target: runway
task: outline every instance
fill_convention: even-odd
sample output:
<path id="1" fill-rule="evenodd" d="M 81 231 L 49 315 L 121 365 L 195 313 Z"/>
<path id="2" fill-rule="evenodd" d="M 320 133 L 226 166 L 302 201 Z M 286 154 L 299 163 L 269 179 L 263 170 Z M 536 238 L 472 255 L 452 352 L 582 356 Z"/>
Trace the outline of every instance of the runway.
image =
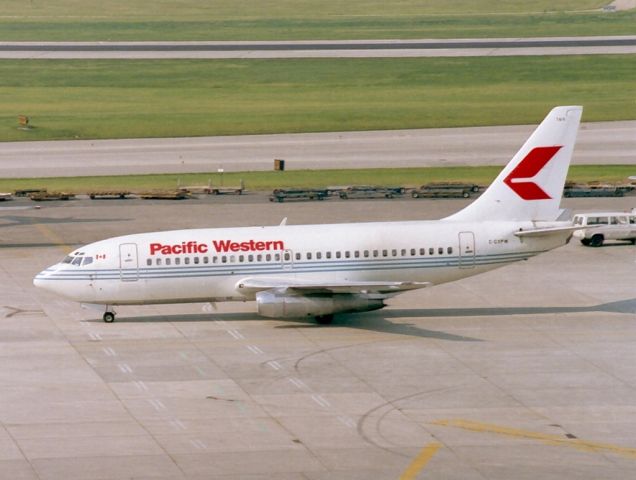
<path id="1" fill-rule="evenodd" d="M 0 175 L 5 178 L 162 173 L 214 172 L 221 168 L 226 171 L 272 170 L 275 159 L 285 159 L 287 169 L 410 167 L 481 165 L 505 165 L 537 125 L 516 126 L 425 129 L 384 131 L 206 137 L 115 140 L 93 140 L 18 142 L 4 142 L 0 151 Z M 636 164 L 636 121 L 583 123 L 579 132 L 573 164 Z"/>
<path id="2" fill-rule="evenodd" d="M 636 53 L 636 36 L 611 36 L 607 37 L 568 37 L 481 39 L 415 40 L 289 41 L 254 42 L 0 42 L 0 58 L 9 59 L 112 59 L 241 58 L 267 58 L 402 57 L 508 56 L 515 55 L 569 55 L 592 54 L 623 54 Z"/>
<path id="3" fill-rule="evenodd" d="M 123 200 L 52 203 L 39 210 L 0 211 L 0 459 L 0 479 L 86 480 L 127 478 L 257 480 L 397 479 L 434 478 L 471 480 L 525 478 L 626 479 L 636 476 L 636 322 L 636 291 L 634 287 L 634 247 L 627 245 L 587 248 L 575 243 L 535 258 L 476 277 L 398 296 L 385 310 L 337 317 L 332 326 L 320 327 L 309 321 L 289 322 L 257 318 L 253 304 L 231 303 L 119 308 L 117 323 L 103 324 L 100 313 L 33 289 L 32 276 L 78 245 L 115 235 L 172 228 L 277 224 L 286 216 L 290 223 L 430 219 L 444 216 L 466 205 L 464 200 L 424 200 L 348 201 L 345 209 L 339 200 L 273 205 L 257 194 L 233 197 L 208 197 L 167 204 L 159 201 Z M 565 206 L 579 210 L 632 208 L 634 196 L 616 199 L 566 199 Z M 29 207 L 33 202 L 18 199 L 14 206 Z"/>

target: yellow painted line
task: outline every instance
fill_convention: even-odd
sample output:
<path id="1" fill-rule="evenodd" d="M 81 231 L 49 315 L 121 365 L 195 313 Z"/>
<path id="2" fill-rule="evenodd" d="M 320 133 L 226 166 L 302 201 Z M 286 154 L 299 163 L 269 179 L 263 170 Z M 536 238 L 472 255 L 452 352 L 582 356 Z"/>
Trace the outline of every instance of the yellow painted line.
<path id="1" fill-rule="evenodd" d="M 412 462 L 399 478 L 399 480 L 411 480 L 416 478 L 416 477 L 441 447 L 442 445 L 439 443 L 434 442 L 424 447 L 417 457 Z"/>
<path id="2" fill-rule="evenodd" d="M 536 440 L 549 445 L 556 446 L 564 446 L 587 452 L 592 452 L 599 453 L 608 452 L 618 454 L 629 458 L 636 459 L 636 448 L 623 447 L 617 445 L 601 443 L 577 439 L 572 439 L 564 438 L 559 435 L 536 432 L 512 428 L 491 424 L 483 423 L 460 419 L 443 419 L 431 423 L 438 425 L 455 427 L 476 432 L 487 433 L 492 433 L 517 438 Z"/>
<path id="3" fill-rule="evenodd" d="M 48 239 L 53 243 L 57 244 L 57 247 L 62 250 L 65 255 L 74 249 L 68 245 L 67 245 L 63 238 L 48 227 L 42 224 L 34 223 L 33 225 L 42 235 Z"/>

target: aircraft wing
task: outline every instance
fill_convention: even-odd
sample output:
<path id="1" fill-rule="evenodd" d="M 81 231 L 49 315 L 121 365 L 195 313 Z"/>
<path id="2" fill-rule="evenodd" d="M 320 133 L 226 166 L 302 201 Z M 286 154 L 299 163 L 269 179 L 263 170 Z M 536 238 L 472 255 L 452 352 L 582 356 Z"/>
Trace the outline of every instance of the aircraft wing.
<path id="1" fill-rule="evenodd" d="M 328 293 L 335 294 L 341 293 L 356 294 L 381 294 L 386 295 L 396 294 L 405 291 L 427 287 L 433 285 L 429 282 L 365 282 L 355 281 L 327 282 L 305 281 L 292 279 L 271 277 L 260 277 L 256 278 L 247 278 L 240 281 L 237 285 L 237 289 L 243 292 L 255 293 L 260 291 L 271 290 L 275 290 L 284 291 L 289 293 L 306 294 Z"/>

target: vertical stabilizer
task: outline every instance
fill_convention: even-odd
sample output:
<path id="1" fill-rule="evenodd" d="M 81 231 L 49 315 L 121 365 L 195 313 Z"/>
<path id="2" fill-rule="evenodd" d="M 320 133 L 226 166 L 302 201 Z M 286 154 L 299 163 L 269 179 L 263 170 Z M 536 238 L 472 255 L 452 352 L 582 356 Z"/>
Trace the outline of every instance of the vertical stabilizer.
<path id="1" fill-rule="evenodd" d="M 553 108 L 504 169 L 485 192 L 475 201 L 467 207 L 446 219 L 454 221 L 480 221 L 491 220 L 514 221 L 554 221 L 559 215 L 559 208 L 568 168 L 570 163 L 582 112 L 582 106 L 561 106 Z"/>

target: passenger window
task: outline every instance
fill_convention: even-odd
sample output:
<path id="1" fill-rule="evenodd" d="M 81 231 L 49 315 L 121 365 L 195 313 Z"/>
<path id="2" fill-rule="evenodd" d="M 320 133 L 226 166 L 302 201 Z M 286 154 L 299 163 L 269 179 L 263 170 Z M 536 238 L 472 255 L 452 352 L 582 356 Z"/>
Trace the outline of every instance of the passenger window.
<path id="1" fill-rule="evenodd" d="M 266 257 L 266 261 L 269 261 L 267 262 L 271 261 L 271 254 L 266 254 L 265 259 Z"/>
<path id="2" fill-rule="evenodd" d="M 337 259 L 341 258 L 341 253 L 342 252 L 338 251 L 336 253 L 335 251 L 335 256 Z"/>
<path id="3" fill-rule="evenodd" d="M 360 256 L 360 252 L 359 251 L 355 251 L 354 253 L 354 257 L 357 258 L 361 257 Z"/>
<path id="4" fill-rule="evenodd" d="M 583 217 L 576 216 L 573 223 L 576 225 L 582 225 L 583 223 Z"/>
<path id="5" fill-rule="evenodd" d="M 254 260 L 254 255 L 250 254 L 249 256 L 248 254 L 248 260 L 249 262 L 253 262 Z"/>
<path id="6" fill-rule="evenodd" d="M 316 252 L 316 257 L 317 259 L 321 259 L 322 257 L 322 253 L 320 252 Z"/>
<path id="7" fill-rule="evenodd" d="M 171 265 L 171 260 L 170 258 L 166 258 L 165 260 L 165 264 L 167 265 Z"/>
<path id="8" fill-rule="evenodd" d="M 307 258 L 307 260 L 311 260 L 312 258 L 312 254 L 311 252 L 307 252 L 306 256 Z"/>
<path id="9" fill-rule="evenodd" d="M 297 252 L 295 255 L 295 259 L 297 260 L 301 260 L 301 254 Z"/>
<path id="10" fill-rule="evenodd" d="M 368 250 L 364 250 L 364 257 L 367 258 L 369 257 L 369 252 Z"/>
<path id="11" fill-rule="evenodd" d="M 393 257 L 397 256 L 397 250 L 393 249 L 391 252 Z"/>
<path id="12" fill-rule="evenodd" d="M 190 259 L 189 257 L 185 257 L 184 260 L 184 262 L 186 265 L 190 263 Z"/>
<path id="13" fill-rule="evenodd" d="M 350 253 L 351 252 L 347 251 L 345 253 L 345 258 L 350 258 Z"/>
<path id="14" fill-rule="evenodd" d="M 239 262 L 242 262 L 240 263 L 244 262 L 244 255 L 239 255 L 238 258 Z"/>
<path id="15" fill-rule="evenodd" d="M 221 259 L 222 263 L 227 263 L 227 259 L 228 260 L 226 256 L 222 256 Z"/>
<path id="16" fill-rule="evenodd" d="M 438 247 L 438 254 L 442 255 L 444 252 L 444 248 L 442 247 Z"/>
<path id="17" fill-rule="evenodd" d="M 159 265 L 163 264 L 162 263 L 162 259 L 161 258 L 157 258 L 156 260 L 156 264 Z"/>
<path id="18" fill-rule="evenodd" d="M 289 261 L 291 260 L 291 256 L 289 252 L 284 252 L 283 257 L 285 261 Z"/>
<path id="19" fill-rule="evenodd" d="M 219 257 L 216 256 L 212 257 L 212 263 L 216 264 L 217 262 L 218 264 L 218 258 Z"/>
<path id="20" fill-rule="evenodd" d="M 274 256 L 275 261 L 277 261 L 277 262 L 281 260 L 281 256 L 280 253 L 275 253 Z"/>
<path id="21" fill-rule="evenodd" d="M 180 265 L 181 261 L 180 257 L 176 257 L 178 258 L 175 258 L 175 265 Z"/>
<path id="22" fill-rule="evenodd" d="M 194 257 L 193 262 L 194 260 L 194 264 L 199 264 L 200 260 L 200 258 L 198 257 Z"/>
<path id="23" fill-rule="evenodd" d="M 327 259 L 331 259 L 331 251 L 327 251 L 326 253 L 326 257 Z"/>
<path id="24" fill-rule="evenodd" d="M 450 254 L 454 253 L 453 252 L 453 248 L 452 247 L 448 247 L 447 249 L 447 253 Z"/>
<path id="25" fill-rule="evenodd" d="M 420 248 L 419 250 L 419 254 L 422 256 L 425 255 L 425 248 Z"/>
<path id="26" fill-rule="evenodd" d="M 258 262 L 261 262 L 263 258 L 263 255 L 262 254 L 258 254 L 256 258 Z"/>
<path id="27" fill-rule="evenodd" d="M 410 251 L 410 255 L 412 256 L 416 256 L 416 249 L 411 249 Z"/>
<path id="28" fill-rule="evenodd" d="M 379 252 L 377 251 L 379 250 L 373 250 L 373 257 L 378 257 Z"/>
<path id="29" fill-rule="evenodd" d="M 434 248 L 430 247 L 432 248 L 429 248 L 429 255 L 434 255 Z"/>
<path id="30" fill-rule="evenodd" d="M 148 258 L 146 262 L 148 266 L 152 265 L 152 259 Z"/>
<path id="31" fill-rule="evenodd" d="M 387 257 L 388 255 L 388 250 L 384 249 L 382 251 L 382 255 L 383 257 Z"/>
<path id="32" fill-rule="evenodd" d="M 204 258 L 203 256 L 203 262 L 204 264 L 208 264 L 209 262 L 209 257 L 205 256 Z"/>
<path id="33" fill-rule="evenodd" d="M 230 255 L 229 258 L 229 262 L 231 263 L 235 263 L 236 259 L 235 255 Z"/>
<path id="34" fill-rule="evenodd" d="M 402 249 L 401 252 L 401 256 L 406 256 L 407 252 L 407 250 L 406 249 Z"/>

